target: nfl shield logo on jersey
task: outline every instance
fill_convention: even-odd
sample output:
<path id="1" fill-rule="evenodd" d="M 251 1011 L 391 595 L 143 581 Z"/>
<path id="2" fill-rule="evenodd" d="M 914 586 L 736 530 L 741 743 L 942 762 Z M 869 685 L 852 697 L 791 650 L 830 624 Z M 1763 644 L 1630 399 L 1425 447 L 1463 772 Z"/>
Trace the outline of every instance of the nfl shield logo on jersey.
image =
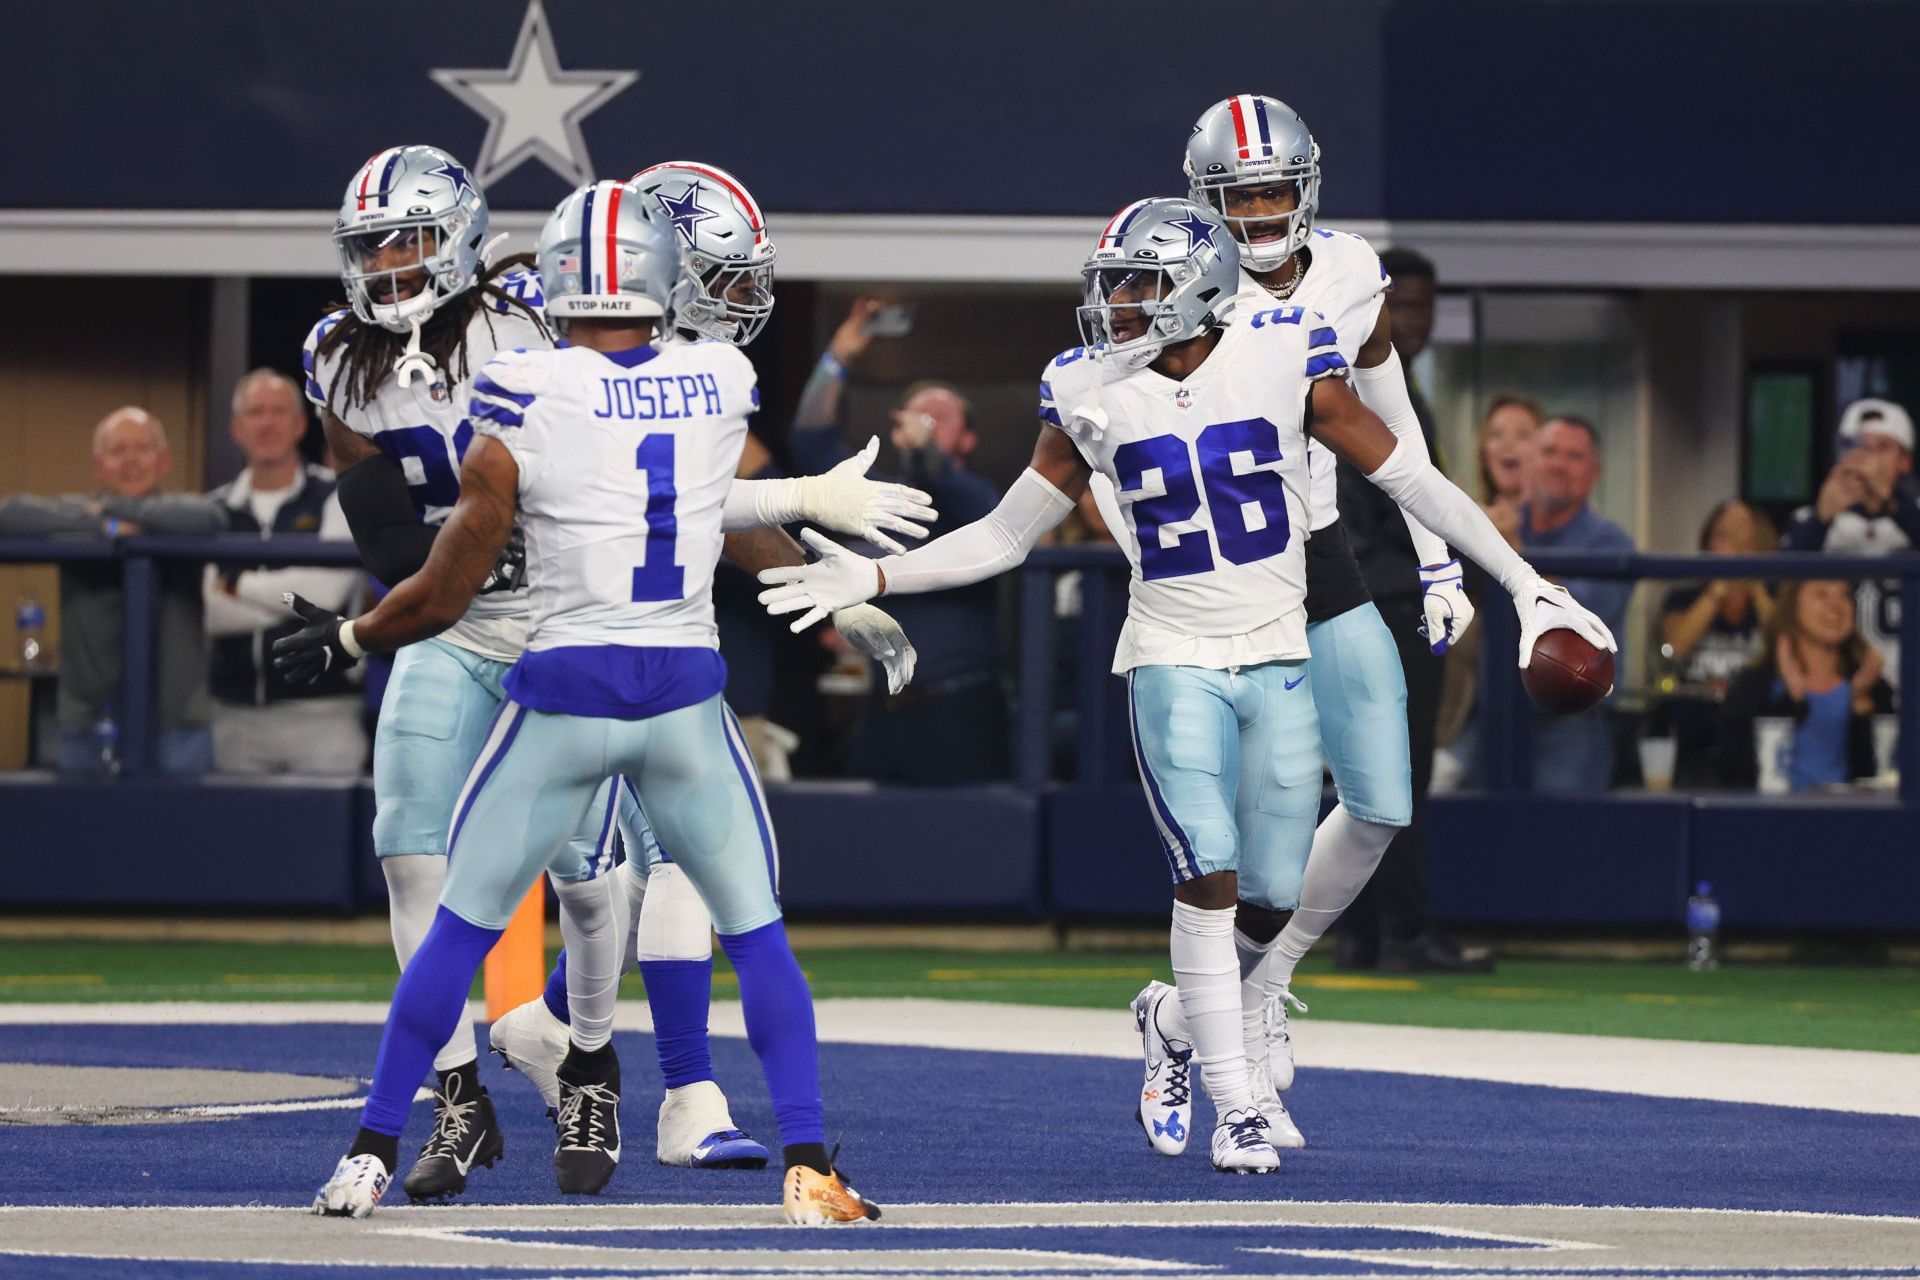
<path id="1" fill-rule="evenodd" d="M 448 386 L 444 379 L 436 379 L 430 386 L 429 391 L 432 401 L 444 403 L 449 399 L 449 391 Z"/>
<path id="2" fill-rule="evenodd" d="M 1183 410 L 1190 408 L 1193 398 L 1191 393 L 1186 387 L 1179 387 L 1174 394 L 1174 399 L 1176 406 Z"/>

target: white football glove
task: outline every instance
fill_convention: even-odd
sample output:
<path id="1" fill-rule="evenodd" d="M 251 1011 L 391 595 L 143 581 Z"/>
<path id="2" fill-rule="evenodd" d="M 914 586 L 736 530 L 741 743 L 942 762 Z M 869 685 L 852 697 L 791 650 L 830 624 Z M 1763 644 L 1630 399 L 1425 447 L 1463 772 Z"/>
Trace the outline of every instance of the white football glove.
<path id="1" fill-rule="evenodd" d="M 1465 590 L 1461 565 L 1457 558 L 1438 565 L 1420 567 L 1419 575 L 1423 593 L 1422 606 L 1424 620 L 1419 630 L 1435 656 L 1442 655 L 1465 634 L 1475 616 L 1475 609 Z"/>
<path id="2" fill-rule="evenodd" d="M 832 625 L 854 648 L 882 665 L 886 673 L 888 694 L 898 694 L 911 681 L 917 658 L 916 652 L 901 626 L 892 616 L 870 604 L 858 604 L 832 612 Z"/>
<path id="3" fill-rule="evenodd" d="M 801 632 L 830 613 L 866 602 L 880 593 L 879 573 L 875 561 L 841 546 L 812 529 L 802 530 L 801 540 L 821 557 L 805 565 L 772 567 L 759 572 L 758 580 L 769 587 L 757 597 L 772 616 L 807 611 L 789 626 L 794 633 Z"/>
<path id="4" fill-rule="evenodd" d="M 1536 576 L 1513 596 L 1521 627 L 1518 666 L 1523 669 L 1529 667 L 1534 645 L 1545 631 L 1561 628 L 1571 629 L 1594 645 L 1610 652 L 1618 652 L 1615 639 L 1606 624 L 1595 614 L 1578 603 L 1564 587 Z"/>
<path id="5" fill-rule="evenodd" d="M 913 487 L 865 478 L 880 448 L 877 435 L 859 452 L 823 474 L 798 479 L 798 504 L 802 518 L 840 533 L 859 537 L 897 555 L 906 550 L 891 534 L 900 533 L 917 539 L 926 537 L 929 528 L 920 522 L 938 519 L 929 494 Z"/>

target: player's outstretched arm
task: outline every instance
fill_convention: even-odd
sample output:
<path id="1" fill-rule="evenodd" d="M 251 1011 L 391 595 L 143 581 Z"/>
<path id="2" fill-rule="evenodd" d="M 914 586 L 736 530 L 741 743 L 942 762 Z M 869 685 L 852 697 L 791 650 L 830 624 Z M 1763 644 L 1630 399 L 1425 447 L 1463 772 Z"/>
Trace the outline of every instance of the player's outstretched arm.
<path id="1" fill-rule="evenodd" d="M 1520 667 L 1529 665 L 1534 642 L 1546 629 L 1571 628 L 1595 645 L 1613 651 L 1616 647 L 1612 633 L 1598 617 L 1578 604 L 1563 588 L 1545 581 L 1515 552 L 1475 502 L 1431 465 L 1423 439 L 1400 440 L 1343 380 L 1329 377 L 1311 384 L 1308 401 L 1311 433 L 1340 457 L 1355 466 L 1405 510 L 1442 535 L 1494 577 L 1513 597 L 1521 622 Z"/>
<path id="2" fill-rule="evenodd" d="M 736 480 L 728 491 L 723 512 L 722 530 L 729 532 L 807 521 L 844 534 L 860 537 L 896 554 L 906 550 L 892 534 L 924 539 L 928 530 L 924 523 L 938 518 L 929 494 L 916 488 L 866 478 L 880 444 L 875 435 L 863 450 L 821 475 L 763 480 Z"/>
<path id="3" fill-rule="evenodd" d="M 881 664 L 886 675 L 889 694 L 898 694 L 910 682 L 917 663 L 917 653 L 900 624 L 890 615 L 869 604 L 857 604 L 831 612 L 833 627 L 857 650 Z M 781 528 L 768 528 L 728 534 L 723 541 L 723 555 L 740 568 L 753 574 L 776 567 L 805 565 L 805 551 Z"/>
<path id="4" fill-rule="evenodd" d="M 1474 606 L 1464 590 L 1464 580 L 1459 563 L 1444 541 L 1403 508 L 1402 512 L 1416 558 L 1423 594 L 1423 632 L 1433 653 L 1442 654 L 1465 634 L 1474 616 Z M 1388 306 L 1383 302 L 1373 331 L 1357 352 L 1352 373 L 1354 389 L 1363 403 L 1377 414 L 1397 438 L 1424 444 L 1424 434 L 1408 388 L 1403 366 L 1391 341 Z"/>
<path id="5" fill-rule="evenodd" d="M 287 602 L 310 626 L 275 643 L 275 666 L 291 678 L 308 682 L 335 666 L 350 665 L 368 652 L 388 652 L 440 633 L 459 620 L 494 570 L 513 533 L 519 467 L 505 446 L 483 435 L 475 440 L 464 461 L 459 502 L 436 538 L 422 570 L 399 583 L 373 610 L 350 622 L 294 596 Z"/>
<path id="6" fill-rule="evenodd" d="M 809 530 L 802 537 L 822 557 L 809 565 L 770 569 L 758 575 L 769 588 L 758 597 L 772 615 L 802 613 L 791 629 L 798 632 L 830 611 L 869 600 L 877 595 L 927 592 L 972 584 L 1019 565 L 1042 536 L 1061 522 L 1087 488 L 1091 472 L 1070 439 L 1056 428 L 1043 427 L 1031 463 L 989 515 L 912 551 L 874 561 L 858 555 Z"/>

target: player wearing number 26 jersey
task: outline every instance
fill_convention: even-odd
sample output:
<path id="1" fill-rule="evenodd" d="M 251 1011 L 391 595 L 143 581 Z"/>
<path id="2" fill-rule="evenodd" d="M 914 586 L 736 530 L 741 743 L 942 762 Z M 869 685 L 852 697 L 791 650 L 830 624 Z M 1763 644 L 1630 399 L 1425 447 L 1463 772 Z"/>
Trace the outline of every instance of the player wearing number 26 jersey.
<path id="1" fill-rule="evenodd" d="M 1241 960 L 1235 923 L 1237 901 L 1285 909 L 1296 902 L 1319 804 L 1320 742 L 1307 656 L 1303 546 L 1308 527 L 1302 467 L 1308 430 L 1433 527 L 1451 536 L 1514 592 L 1522 614 L 1523 657 L 1542 625 L 1586 625 L 1589 617 L 1524 565 L 1474 504 L 1364 406 L 1350 389 L 1336 331 L 1317 313 L 1239 294 L 1239 250 L 1220 215 L 1188 200 L 1153 199 L 1133 204 L 1112 218 L 1083 268 L 1085 345 L 1057 357 L 1041 374 L 1041 434 L 1030 465 L 990 516 L 904 555 L 869 562 L 818 539 L 819 562 L 761 573 L 770 611 L 815 614 L 881 593 L 935 590 L 972 582 L 1017 564 L 1102 473 L 1115 487 L 1134 554 L 1129 613 L 1114 665 L 1128 676 L 1137 760 L 1174 883 L 1172 962 L 1196 1060 L 1218 1113 L 1210 1150 L 1215 1168 L 1242 1173 L 1276 1169 L 1271 1123 L 1255 1100 L 1242 1033 Z M 1192 1116 L 1169 1110 L 1150 1118 L 1176 1149 L 1184 1147 Z"/>

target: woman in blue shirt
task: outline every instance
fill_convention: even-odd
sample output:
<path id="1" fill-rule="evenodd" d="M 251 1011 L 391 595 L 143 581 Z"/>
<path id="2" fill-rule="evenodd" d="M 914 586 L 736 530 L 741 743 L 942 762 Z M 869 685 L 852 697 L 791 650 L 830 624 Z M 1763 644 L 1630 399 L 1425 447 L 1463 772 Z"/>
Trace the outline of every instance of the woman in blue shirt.
<path id="1" fill-rule="evenodd" d="M 1800 791 L 1870 776 L 1876 771 L 1870 717 L 1892 710 L 1892 691 L 1881 675 L 1884 659 L 1857 631 L 1852 585 L 1832 579 L 1788 583 L 1782 588 L 1767 630 L 1771 643 L 1762 659 L 1739 674 L 1727 689 L 1718 747 L 1718 773 L 1724 784 L 1752 788 L 1758 779 L 1754 722 L 1761 717 L 1790 717 L 1796 723 L 1788 772 L 1793 790 Z"/>

